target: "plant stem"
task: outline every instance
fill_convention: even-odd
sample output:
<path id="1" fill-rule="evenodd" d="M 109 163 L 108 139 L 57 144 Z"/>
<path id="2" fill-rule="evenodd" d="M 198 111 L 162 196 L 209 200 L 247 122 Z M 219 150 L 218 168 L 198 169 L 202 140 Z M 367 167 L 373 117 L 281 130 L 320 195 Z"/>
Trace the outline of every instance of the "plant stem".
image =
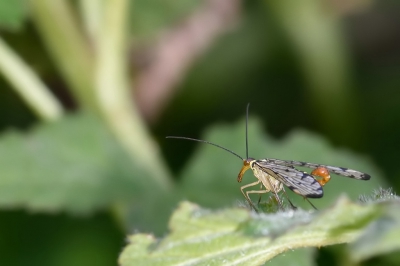
<path id="1" fill-rule="evenodd" d="M 93 0 L 80 0 L 79 2 L 81 17 L 82 15 L 83 26 L 87 34 L 92 41 L 98 39 L 99 30 L 100 30 L 103 11 L 103 1 Z"/>
<path id="2" fill-rule="evenodd" d="M 151 139 L 146 127 L 133 103 L 129 90 L 127 72 L 128 61 L 127 56 L 126 28 L 127 24 L 128 7 L 129 1 L 125 0 L 112 1 L 108 0 L 104 2 L 103 24 L 99 33 L 99 38 L 97 44 L 96 86 L 96 90 L 101 111 L 105 119 L 109 126 L 123 146 L 137 162 L 149 171 L 154 179 L 159 182 L 161 189 L 166 190 L 171 187 L 171 181 L 169 173 L 160 156 L 157 148 Z"/>
<path id="3" fill-rule="evenodd" d="M 35 0 L 30 2 L 33 18 L 39 32 L 45 44 L 48 48 L 59 69 L 69 86 L 73 91 L 77 101 L 81 104 L 81 107 L 96 110 L 95 98 L 93 92 L 93 58 L 89 47 L 85 39 L 76 22 L 77 21 L 70 6 L 69 1 L 61 0 L 54 1 L 52 0 Z"/>
<path id="4" fill-rule="evenodd" d="M 29 66 L 24 62 L 0 37 L 0 70 L 4 76 L 12 85 L 12 86 L 17 92 L 40 118 L 45 121 L 53 121 L 61 117 L 63 113 L 63 108 L 56 98 L 51 93 Z"/>

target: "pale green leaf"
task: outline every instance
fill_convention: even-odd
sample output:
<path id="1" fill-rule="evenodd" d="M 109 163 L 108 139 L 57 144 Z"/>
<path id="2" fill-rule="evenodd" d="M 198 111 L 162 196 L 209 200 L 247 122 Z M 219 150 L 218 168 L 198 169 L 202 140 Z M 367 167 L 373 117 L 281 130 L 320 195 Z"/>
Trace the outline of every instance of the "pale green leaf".
<path id="1" fill-rule="evenodd" d="M 342 198 L 332 207 L 318 213 L 310 214 L 303 211 L 294 211 L 280 212 L 273 214 L 256 214 L 241 208 L 236 208 L 213 211 L 203 209 L 196 205 L 186 202 L 182 203 L 172 216 L 170 223 L 171 233 L 158 242 L 152 235 L 138 234 L 129 237 L 129 243 L 120 256 L 119 261 L 122 266 L 153 265 L 261 265 L 283 252 L 306 247 L 317 247 L 334 244 L 350 242 L 357 238 L 363 229 L 379 215 L 379 206 L 371 204 L 363 205 L 351 203 L 347 198 Z M 293 265 L 298 260 L 297 256 L 293 256 L 293 261 L 285 260 L 285 265 Z M 291 226 L 286 228 L 287 220 L 291 220 Z M 284 225 L 284 230 L 278 228 L 280 224 Z M 310 259 L 301 259 L 309 262 Z M 278 257 L 278 261 L 284 259 Z"/>
<path id="2" fill-rule="evenodd" d="M 353 259 L 358 262 L 373 257 L 391 252 L 400 250 L 400 219 L 399 206 L 400 208 L 399 200 L 394 200 L 384 203 L 387 205 L 380 217 L 369 225 L 367 229 L 358 240 L 351 244 L 350 248 L 351 252 L 350 253 Z"/>

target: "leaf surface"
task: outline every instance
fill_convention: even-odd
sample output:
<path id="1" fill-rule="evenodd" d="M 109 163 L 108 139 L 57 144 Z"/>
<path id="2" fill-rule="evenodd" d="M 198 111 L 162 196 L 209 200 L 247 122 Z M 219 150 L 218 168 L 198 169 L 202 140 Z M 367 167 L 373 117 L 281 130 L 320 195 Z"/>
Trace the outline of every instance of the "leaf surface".
<path id="1" fill-rule="evenodd" d="M 147 190 L 158 191 L 158 186 L 140 165 L 135 164 L 123 151 L 100 121 L 91 115 L 81 113 L 66 117 L 55 123 L 40 125 L 27 134 L 14 131 L 10 131 L 3 134 L 0 141 L 0 167 L 1 171 L 0 186 L 0 206 L 6 208 L 25 207 L 30 210 L 39 211 L 65 211 L 79 213 L 91 212 L 96 209 L 120 202 L 128 201 L 144 197 Z"/>
<path id="2" fill-rule="evenodd" d="M 139 265 L 261 265 L 283 252 L 308 247 L 319 247 L 327 245 L 350 242 L 357 238 L 368 225 L 379 216 L 381 205 L 371 204 L 355 204 L 343 197 L 333 206 L 317 213 L 309 213 L 301 210 L 282 212 L 271 214 L 256 214 L 241 208 L 234 208 L 215 211 L 203 209 L 196 205 L 188 202 L 183 202 L 171 217 L 170 224 L 171 233 L 158 242 L 152 235 L 142 234 L 136 234 L 129 237 L 129 243 L 120 256 L 119 261 L 122 266 Z M 294 255 L 291 261 L 285 260 L 286 265 L 294 264 L 299 258 Z M 302 260 L 311 261 L 310 257 L 305 260 L 303 256 Z M 277 257 L 278 262 L 284 258 Z"/>

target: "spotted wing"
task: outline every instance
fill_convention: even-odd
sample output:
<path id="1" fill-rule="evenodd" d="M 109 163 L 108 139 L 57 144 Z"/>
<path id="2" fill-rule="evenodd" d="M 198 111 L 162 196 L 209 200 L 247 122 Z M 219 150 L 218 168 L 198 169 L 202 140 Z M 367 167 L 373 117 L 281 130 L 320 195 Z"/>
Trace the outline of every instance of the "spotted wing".
<path id="1" fill-rule="evenodd" d="M 294 192 L 300 195 L 310 198 L 321 198 L 323 195 L 323 191 L 322 186 L 318 183 L 314 177 L 306 173 L 300 171 L 290 166 L 280 165 L 263 160 L 258 160 L 254 163 L 262 170 L 278 180 Z"/>
<path id="2" fill-rule="evenodd" d="M 303 162 L 299 161 L 279 160 L 280 159 L 263 159 L 265 160 L 260 160 L 268 163 L 273 164 L 290 167 L 297 166 L 310 168 L 314 169 L 319 167 L 323 167 L 328 169 L 329 172 L 339 175 L 356 179 L 363 180 L 368 180 L 372 177 L 370 175 L 359 171 L 342 167 L 331 166 L 319 164 Z"/>

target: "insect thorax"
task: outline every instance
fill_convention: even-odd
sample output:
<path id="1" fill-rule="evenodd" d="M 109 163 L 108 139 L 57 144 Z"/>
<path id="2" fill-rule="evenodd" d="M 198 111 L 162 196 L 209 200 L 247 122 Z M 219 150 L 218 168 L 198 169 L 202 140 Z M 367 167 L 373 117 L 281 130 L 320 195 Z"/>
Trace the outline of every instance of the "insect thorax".
<path id="1" fill-rule="evenodd" d="M 256 160 L 255 160 L 250 163 L 250 166 L 252 170 L 255 177 L 261 181 L 267 191 L 271 191 L 276 193 L 280 192 L 283 188 L 283 184 L 279 181 L 264 171 L 256 164 Z"/>

